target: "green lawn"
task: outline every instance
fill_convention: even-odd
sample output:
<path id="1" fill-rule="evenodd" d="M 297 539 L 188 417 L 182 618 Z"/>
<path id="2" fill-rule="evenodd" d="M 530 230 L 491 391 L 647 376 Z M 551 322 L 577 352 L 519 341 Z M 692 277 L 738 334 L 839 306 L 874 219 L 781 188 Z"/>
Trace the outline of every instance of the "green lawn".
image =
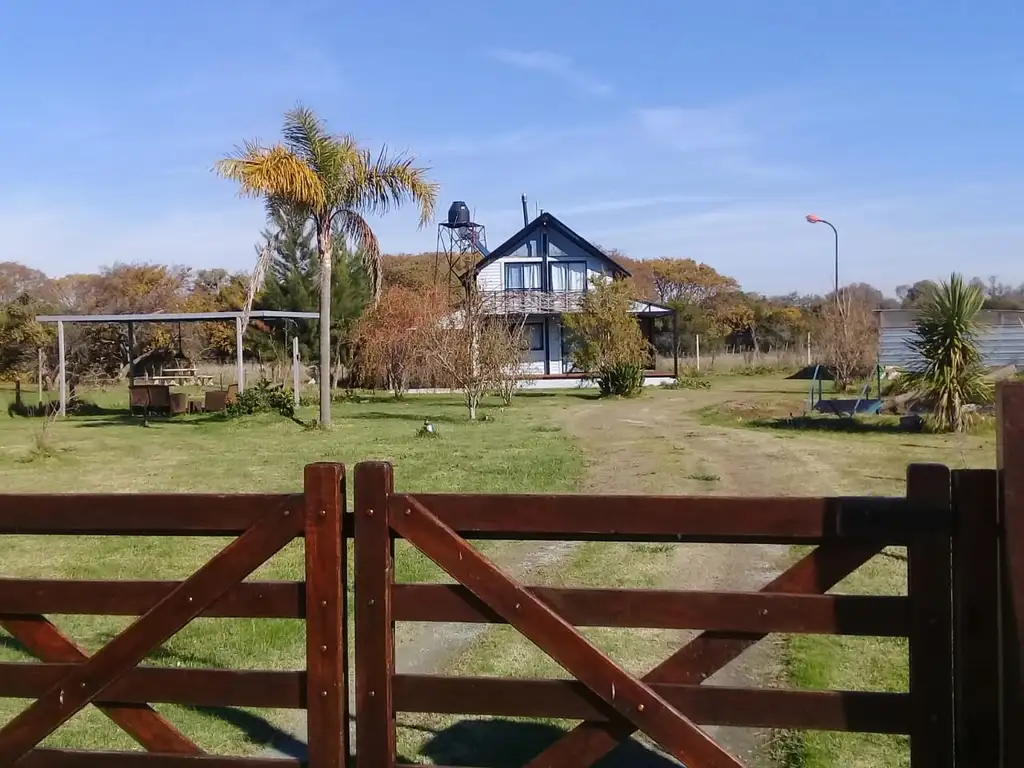
<path id="1" fill-rule="evenodd" d="M 523 393 L 510 410 L 488 403 L 485 422 L 470 424 L 458 397 L 418 395 L 398 404 L 385 397 L 335 404 L 336 427 L 326 434 L 271 416 L 236 421 L 194 417 L 152 422 L 148 428 L 117 415 L 74 418 L 53 424 L 42 441 L 50 458 L 40 458 L 41 419 L 8 419 L 0 390 L 0 491 L 299 491 L 303 464 L 313 461 L 392 460 L 399 490 L 513 492 L 574 490 L 580 486 L 588 460 L 592 463 L 588 488 L 614 492 L 649 474 L 656 489 L 689 479 L 736 494 L 902 495 L 906 464 L 939 461 L 953 468 L 993 466 L 995 437 L 989 432 L 962 437 L 900 433 L 891 419 L 865 421 L 857 431 L 839 431 L 834 416 L 796 427 L 786 419 L 802 410 L 807 383 L 746 376 L 714 376 L 711 390 L 653 393 L 635 401 L 614 401 L 595 409 L 592 422 L 614 432 L 595 432 L 578 447 L 558 425 L 567 421 L 560 412 L 581 406 L 586 393 Z M 0 575 L 125 579 L 184 577 L 204 561 L 224 542 L 190 539 L 6 537 L 0 540 Z M 809 688 L 906 690 L 906 643 L 889 639 L 799 636 L 785 642 L 785 684 Z M 147 663 L 245 668 L 299 668 L 302 664 L 302 623 L 219 619 L 195 621 Z M 530 577 L 532 583 L 615 586 L 658 586 L 680 567 L 669 546 L 589 543 L 576 546 L 566 557 Z M 786 768 L 896 768 L 909 763 L 906 739 L 854 734 L 804 733 L 780 737 L 777 753 Z M 556 723 L 537 724 L 535 731 L 501 732 L 502 724 L 453 723 L 453 718 L 402 715 L 400 738 L 403 754 L 452 761 L 482 738 L 499 745 L 520 739 L 525 752 L 554 738 Z M 480 637 L 448 670 L 464 674 L 559 675 L 559 671 L 538 651 L 507 628 L 496 627 Z M 200 711 L 161 706 L 178 726 L 211 752 L 240 753 L 258 750 L 264 739 L 258 718 L 269 713 Z M 633 670 L 645 670 L 679 640 L 673 633 L 597 629 L 586 634 Z M 861 568 L 835 591 L 902 595 L 906 588 L 906 566 L 896 549 Z M 133 744 L 96 712 L 88 711 L 56 733 L 49 744 L 130 748 Z M 127 622 L 105 618 L 57 617 L 58 625 L 91 651 Z M 399 580 L 440 579 L 439 571 L 405 548 L 399 548 Z M 295 547 L 276 557 L 260 574 L 270 578 L 301 579 L 301 552 Z M 677 461 L 693 442 L 710 462 L 706 471 Z M 616 444 L 614 431 L 634 429 L 643 424 L 642 445 Z M 0 661 L 27 658 L 0 632 Z M 438 425 L 438 440 L 414 436 L 425 418 Z M 25 703 L 0 700 L 0 724 Z M 794 471 L 782 471 L 773 455 L 781 445 Z M 117 405 L 118 392 L 96 394 L 100 405 Z M 734 428 L 737 440 L 721 440 L 722 427 Z M 485 541 L 488 552 L 509 545 Z M 301 419 L 314 418 L 313 409 L 303 409 Z"/>
<path id="2" fill-rule="evenodd" d="M 576 488 L 585 464 L 570 439 L 551 423 L 551 414 L 576 402 L 572 394 L 549 396 L 533 393 L 506 410 L 488 402 L 487 421 L 469 423 L 458 397 L 420 396 L 399 403 L 383 397 L 336 404 L 332 412 L 337 423 L 331 432 L 310 431 L 279 417 L 263 416 L 232 420 L 216 417 L 188 417 L 151 421 L 148 426 L 119 414 L 72 418 L 49 426 L 43 439 L 42 419 L 7 418 L 6 403 L 0 402 L 0 469 L 2 492 L 301 491 L 303 465 L 316 460 L 341 461 L 351 467 L 365 459 L 388 459 L 395 464 L 396 488 L 420 491 L 567 491 Z M 225 540 L 143 537 L 0 537 L 0 576 L 114 579 L 182 578 L 188 575 L 225 544 Z M 203 619 L 194 621 L 146 662 L 159 665 L 291 669 L 303 668 L 303 625 L 300 621 Z M 175 724 L 210 752 L 233 753 L 258 751 L 264 737 L 259 717 L 275 713 L 217 712 L 160 705 Z M 133 742 L 95 710 L 87 710 L 59 730 L 46 743 L 52 746 L 134 748 Z M 94 651 L 129 622 L 108 617 L 58 616 L 54 623 L 89 651 Z M 302 549 L 293 545 L 260 569 L 261 578 L 302 579 Z M 439 576 L 424 560 L 403 549 L 399 554 L 399 578 L 423 580 Z M 5 634 L 0 631 L 0 661 L 18 661 L 30 658 Z M 26 702 L 0 699 L 0 723 L 8 721 Z M 437 424 L 440 438 L 418 438 L 415 433 L 426 418 Z M 95 402 L 110 407 L 118 405 L 116 393 L 96 393 Z M 42 440 L 51 456 L 42 459 L 37 448 Z M 302 409 L 301 418 L 312 418 L 313 409 Z"/>
<path id="3" fill-rule="evenodd" d="M 701 410 L 700 415 L 705 424 L 770 432 L 810 450 L 837 473 L 842 486 L 834 488 L 836 494 L 904 495 L 906 465 L 917 462 L 940 462 L 952 468 L 993 468 L 996 457 L 994 424 L 982 424 L 974 435 L 917 434 L 899 431 L 896 416 L 860 417 L 853 423 L 830 415 L 792 420 L 788 417 L 801 414 L 800 395 L 782 389 L 754 398 L 742 393 Z M 906 639 L 811 635 L 798 635 L 786 638 L 784 666 L 791 685 L 796 688 L 880 691 L 906 691 L 908 687 L 908 652 Z M 785 768 L 902 768 L 909 765 L 909 739 L 901 736 L 828 732 L 781 733 L 774 749 L 777 761 Z M 888 595 L 906 595 L 907 585 L 905 549 L 891 548 L 862 567 L 834 589 L 833 593 Z"/>

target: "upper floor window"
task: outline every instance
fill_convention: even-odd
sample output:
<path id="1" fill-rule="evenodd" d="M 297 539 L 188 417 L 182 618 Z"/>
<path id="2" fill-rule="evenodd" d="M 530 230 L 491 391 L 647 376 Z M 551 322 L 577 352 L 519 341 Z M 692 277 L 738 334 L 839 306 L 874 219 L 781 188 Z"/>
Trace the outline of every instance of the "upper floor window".
<path id="1" fill-rule="evenodd" d="M 537 263 L 510 263 L 505 265 L 505 290 L 535 290 L 541 288 L 541 265 Z"/>
<path id="2" fill-rule="evenodd" d="M 577 262 L 555 262 L 550 264 L 551 276 L 551 291 L 584 291 L 586 287 L 586 262 L 579 261 Z"/>

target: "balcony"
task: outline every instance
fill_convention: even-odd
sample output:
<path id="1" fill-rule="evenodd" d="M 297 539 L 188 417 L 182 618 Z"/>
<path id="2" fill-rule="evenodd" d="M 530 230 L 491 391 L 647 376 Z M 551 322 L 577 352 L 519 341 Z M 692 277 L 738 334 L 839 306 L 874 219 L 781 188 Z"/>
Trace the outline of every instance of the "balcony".
<path id="1" fill-rule="evenodd" d="M 577 311 L 585 291 L 547 291 L 540 289 L 512 289 L 500 291 L 487 291 L 482 293 L 484 310 L 489 314 L 555 314 Z"/>

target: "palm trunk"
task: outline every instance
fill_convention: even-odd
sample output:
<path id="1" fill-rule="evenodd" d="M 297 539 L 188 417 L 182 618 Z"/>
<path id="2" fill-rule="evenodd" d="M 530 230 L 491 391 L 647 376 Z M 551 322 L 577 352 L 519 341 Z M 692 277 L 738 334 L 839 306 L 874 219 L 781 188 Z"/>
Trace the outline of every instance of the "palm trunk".
<path id="1" fill-rule="evenodd" d="M 319 364 L 320 414 L 320 425 L 328 428 L 331 424 L 331 303 L 332 244 L 329 232 L 321 231 L 319 222 L 317 236 L 320 261 L 320 317 L 319 340 L 320 360 Z"/>

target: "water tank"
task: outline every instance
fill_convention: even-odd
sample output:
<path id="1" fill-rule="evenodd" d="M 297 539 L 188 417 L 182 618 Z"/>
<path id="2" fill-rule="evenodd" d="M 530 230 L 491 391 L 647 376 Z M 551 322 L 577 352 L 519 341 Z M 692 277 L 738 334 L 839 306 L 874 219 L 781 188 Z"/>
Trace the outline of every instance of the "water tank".
<path id="1" fill-rule="evenodd" d="M 450 206 L 447 219 L 448 224 L 453 227 L 460 226 L 464 226 L 471 223 L 471 218 L 470 211 L 466 203 L 462 201 L 455 201 Z"/>

